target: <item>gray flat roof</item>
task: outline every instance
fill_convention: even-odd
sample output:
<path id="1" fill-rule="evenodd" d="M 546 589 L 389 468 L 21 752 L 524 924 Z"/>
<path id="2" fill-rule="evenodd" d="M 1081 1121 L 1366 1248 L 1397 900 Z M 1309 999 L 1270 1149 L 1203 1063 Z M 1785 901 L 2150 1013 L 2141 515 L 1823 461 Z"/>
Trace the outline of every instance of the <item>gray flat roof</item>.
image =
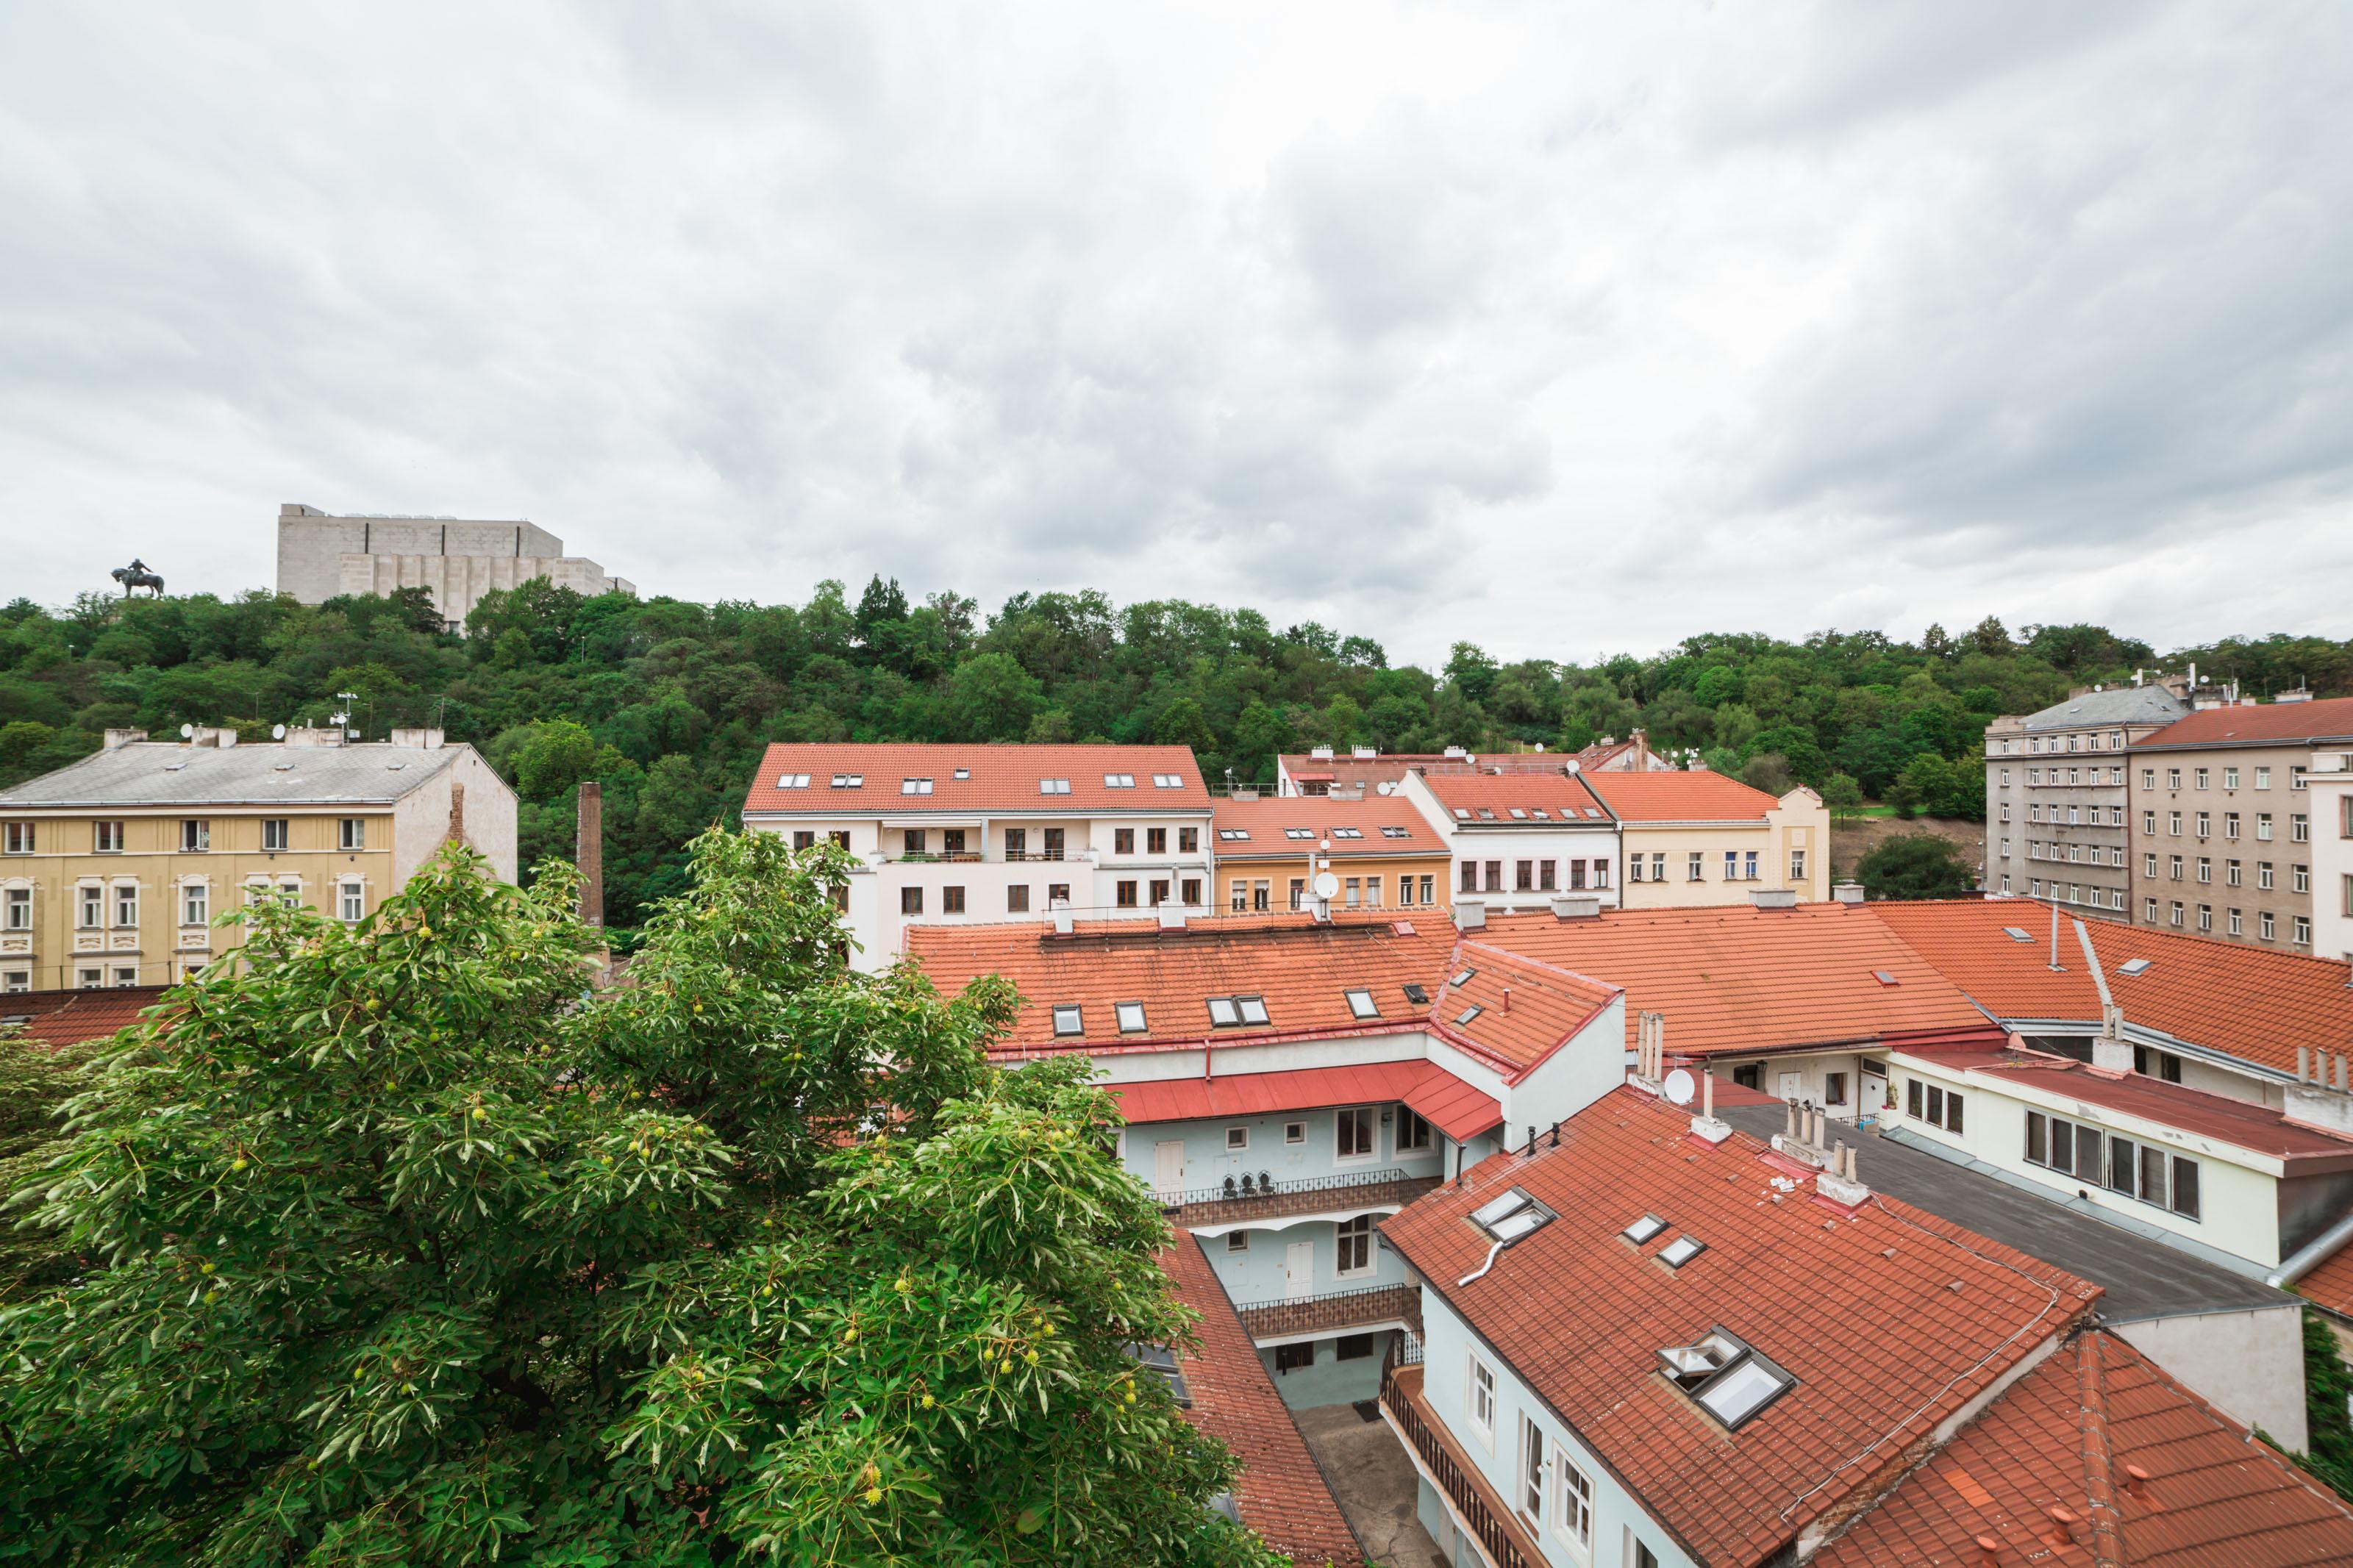
<path id="1" fill-rule="evenodd" d="M 2142 686 L 2084 693 L 2023 717 L 2019 722 L 2025 729 L 2047 729 L 2116 722 L 2168 722 L 2188 715 L 2192 710 L 2190 705 L 2162 687 Z"/>
<path id="2" fill-rule="evenodd" d="M 1858 1175 L 1871 1188 L 2089 1279 L 2106 1291 L 2096 1310 L 2105 1321 L 2123 1322 L 2200 1313 L 2297 1305 L 2302 1300 L 2221 1266 L 1978 1171 L 1880 1135 L 1875 1130 L 1841 1126 L 1832 1137 L 1857 1148 Z M 1740 1130 L 1765 1140 L 1784 1130 L 1787 1113 L 1778 1105 L 1719 1107 L 1718 1115 Z"/>
<path id="3" fill-rule="evenodd" d="M 0 793 L 0 810 L 17 808 L 181 806 L 258 804 L 317 805 L 386 803 L 406 795 L 451 765 L 464 747 L 448 746 L 428 750 L 375 742 L 338 746 L 237 745 L 226 748 L 149 742 L 130 743 L 100 752 Z"/>

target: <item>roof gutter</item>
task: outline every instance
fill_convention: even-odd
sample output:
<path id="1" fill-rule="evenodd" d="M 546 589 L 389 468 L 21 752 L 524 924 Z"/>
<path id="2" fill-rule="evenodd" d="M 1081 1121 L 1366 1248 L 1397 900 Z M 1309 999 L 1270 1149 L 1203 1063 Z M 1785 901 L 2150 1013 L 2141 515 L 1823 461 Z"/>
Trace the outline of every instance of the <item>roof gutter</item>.
<path id="1" fill-rule="evenodd" d="M 2264 1278 L 2264 1283 L 2277 1289 L 2285 1289 L 2353 1238 L 2353 1214 L 2348 1215 L 2285 1259 L 2274 1272 Z"/>

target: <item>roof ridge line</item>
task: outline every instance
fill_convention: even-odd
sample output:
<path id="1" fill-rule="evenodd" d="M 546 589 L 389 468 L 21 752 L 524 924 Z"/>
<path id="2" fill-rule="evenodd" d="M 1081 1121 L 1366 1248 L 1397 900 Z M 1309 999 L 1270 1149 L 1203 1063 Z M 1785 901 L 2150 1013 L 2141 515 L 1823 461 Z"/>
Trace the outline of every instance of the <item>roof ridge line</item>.
<path id="1" fill-rule="evenodd" d="M 2114 1474 L 2115 1463 L 2104 1389 L 2105 1368 L 2099 1335 L 2087 1331 L 2078 1336 L 2075 1345 L 2079 1419 L 2088 1522 L 2092 1536 L 2090 1546 L 2097 1568 L 2125 1568 L 2121 1510 L 2116 1499 Z"/>

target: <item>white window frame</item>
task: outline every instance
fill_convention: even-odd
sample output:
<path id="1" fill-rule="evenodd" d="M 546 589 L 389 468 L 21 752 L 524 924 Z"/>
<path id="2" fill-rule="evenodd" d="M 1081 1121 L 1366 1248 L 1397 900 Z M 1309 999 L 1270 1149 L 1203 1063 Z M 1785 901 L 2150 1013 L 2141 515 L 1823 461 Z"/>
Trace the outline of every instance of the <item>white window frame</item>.
<path id="1" fill-rule="evenodd" d="M 109 911 L 111 918 L 111 930 L 135 930 L 139 927 L 140 907 L 140 889 L 136 882 L 118 882 L 110 889 Z"/>
<path id="2" fill-rule="evenodd" d="M 120 854 L 124 852 L 127 823 L 120 819 L 100 819 L 93 823 L 93 854 Z"/>
<path id="3" fill-rule="evenodd" d="M 1367 1163 L 1377 1158 L 1379 1149 L 1377 1108 L 1371 1105 L 1335 1108 L 1335 1163 L 1347 1165 Z M 1363 1117 L 1366 1134 L 1366 1148 L 1363 1153 L 1343 1153 L 1345 1131 L 1353 1118 Z"/>
<path id="4" fill-rule="evenodd" d="M 184 927 L 202 927 L 209 922 L 209 884 L 203 881 L 187 881 L 181 885 L 180 923 Z"/>
<path id="5" fill-rule="evenodd" d="M 1593 1543 L 1594 1489 L 1591 1478 L 1556 1444 L 1553 1463 L 1552 1488 L 1553 1494 L 1552 1526 L 1556 1536 L 1564 1542 L 1580 1561 L 1589 1561 Z"/>
<path id="6" fill-rule="evenodd" d="M 1466 1350 L 1465 1394 L 1465 1422 L 1469 1429 L 1481 1439 L 1490 1454 L 1493 1451 L 1495 1417 L 1499 1405 L 1496 1372 L 1473 1351 Z"/>
<path id="7" fill-rule="evenodd" d="M 1376 1228 L 1371 1215 L 1362 1215 L 1335 1225 L 1335 1277 L 1344 1279 L 1356 1279 L 1377 1271 L 1378 1255 L 1374 1243 Z M 1348 1260 L 1352 1252 L 1361 1253 L 1362 1261 L 1352 1265 Z"/>
<path id="8" fill-rule="evenodd" d="M 356 923 L 365 918 L 365 896 L 364 883 L 357 879 L 344 879 L 338 882 L 338 917 L 346 923 Z"/>
<path id="9" fill-rule="evenodd" d="M 210 826 L 209 819 L 182 819 L 180 850 L 184 853 L 205 853 L 209 851 Z"/>
<path id="10" fill-rule="evenodd" d="M 1512 1500 L 1514 1510 L 1532 1522 L 1541 1525 L 1548 1498 L 1548 1446 L 1542 1429 L 1523 1411 L 1519 1424 L 1520 1450 L 1514 1482 Z"/>
<path id="11" fill-rule="evenodd" d="M 364 817 L 346 817 L 339 819 L 338 841 L 339 850 L 345 852 L 359 852 L 366 849 L 366 822 Z"/>
<path id="12" fill-rule="evenodd" d="M 1225 1129 L 1225 1151 L 1230 1152 L 1247 1152 L 1250 1145 L 1250 1129 L 1245 1126 L 1229 1126 Z"/>
<path id="13" fill-rule="evenodd" d="M 1304 1121 L 1289 1121 L 1284 1124 L 1283 1142 L 1286 1145 L 1297 1145 L 1305 1143 L 1307 1124 Z"/>
<path id="14" fill-rule="evenodd" d="M 9 887 L 0 897 L 0 908 L 5 908 L 5 914 L 0 914 L 1 929 L 13 931 L 29 931 L 32 928 L 33 888 L 27 887 Z"/>

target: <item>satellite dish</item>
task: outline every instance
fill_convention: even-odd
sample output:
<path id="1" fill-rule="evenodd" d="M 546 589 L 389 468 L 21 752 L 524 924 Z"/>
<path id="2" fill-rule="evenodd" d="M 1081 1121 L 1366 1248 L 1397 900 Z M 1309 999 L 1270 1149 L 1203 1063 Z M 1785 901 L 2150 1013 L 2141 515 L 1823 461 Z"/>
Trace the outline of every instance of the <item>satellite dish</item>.
<path id="1" fill-rule="evenodd" d="M 1381 795 L 1385 796 L 1392 795 L 1397 786 L 1393 782 L 1384 781 L 1377 784 L 1377 792 Z"/>
<path id="2" fill-rule="evenodd" d="M 286 733 L 286 726 L 282 723 L 273 724 L 271 732 L 274 740 L 283 740 Z"/>
<path id="3" fill-rule="evenodd" d="M 184 722 L 180 727 L 178 732 L 183 739 L 189 739 L 193 737 L 194 730 L 192 723 Z"/>
<path id="4" fill-rule="evenodd" d="M 1668 1073 L 1663 1085 L 1664 1093 L 1669 1101 L 1678 1106 L 1691 1104 L 1695 1093 L 1695 1081 L 1690 1072 L 1681 1068 Z"/>
<path id="5" fill-rule="evenodd" d="M 1572 757 L 1565 765 L 1567 773 L 1575 773 L 1581 772 L 1581 764 Z"/>
<path id="6" fill-rule="evenodd" d="M 1317 898 L 1328 900 L 1335 896 L 1340 889 L 1340 879 L 1329 870 L 1318 874 L 1314 879 L 1313 888 Z"/>

